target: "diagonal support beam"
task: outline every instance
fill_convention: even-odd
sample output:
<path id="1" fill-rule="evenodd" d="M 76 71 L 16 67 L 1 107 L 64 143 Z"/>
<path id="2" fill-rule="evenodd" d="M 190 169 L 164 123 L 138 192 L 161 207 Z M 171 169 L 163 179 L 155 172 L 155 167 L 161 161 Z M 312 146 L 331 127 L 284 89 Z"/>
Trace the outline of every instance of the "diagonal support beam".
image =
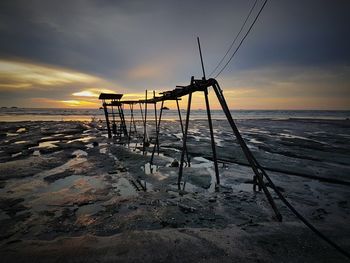
<path id="1" fill-rule="evenodd" d="M 282 216 L 278 210 L 276 205 L 265 183 L 264 182 L 262 174 L 259 171 L 259 165 L 246 144 L 239 131 L 233 119 L 219 85 L 216 80 L 214 80 L 213 87 L 214 90 L 223 110 L 236 138 L 242 149 L 244 154 L 248 161 L 258 181 L 259 185 L 262 189 L 275 213 L 276 217 L 278 221 L 282 221 Z"/>

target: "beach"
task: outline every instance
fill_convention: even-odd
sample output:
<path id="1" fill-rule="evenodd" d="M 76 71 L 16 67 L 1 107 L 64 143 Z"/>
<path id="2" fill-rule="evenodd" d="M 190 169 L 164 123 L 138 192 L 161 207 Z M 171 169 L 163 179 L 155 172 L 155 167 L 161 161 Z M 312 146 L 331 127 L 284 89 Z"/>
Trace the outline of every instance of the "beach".
<path id="1" fill-rule="evenodd" d="M 174 160 L 180 160 L 182 145 L 182 134 L 179 121 L 170 117 L 162 122 L 160 128 L 160 152 L 155 154 L 153 166 L 150 161 L 155 135 L 154 121 L 150 120 L 147 127 L 150 143 L 143 155 L 142 139 L 143 129 L 141 121 L 136 122 L 138 134 L 128 142 L 108 139 L 104 121 L 95 120 L 71 121 L 23 121 L 1 122 L 0 175 L 0 253 L 2 262 L 346 262 L 346 258 L 318 237 L 296 218 L 271 189 L 272 196 L 284 220 L 278 223 L 263 191 L 253 191 L 253 174 L 227 122 L 222 118 L 214 118 L 213 123 L 221 183 L 219 189 L 215 188 L 215 176 L 207 120 L 200 118 L 191 120 L 187 145 L 192 167 L 184 167 L 185 188 L 179 192 L 177 185 L 178 167 L 174 167 Z M 322 232 L 345 250 L 350 251 L 350 178 L 350 120 L 345 118 L 243 118 L 237 120 L 237 125 L 254 156 L 258 159 L 280 191 L 300 213 Z"/>

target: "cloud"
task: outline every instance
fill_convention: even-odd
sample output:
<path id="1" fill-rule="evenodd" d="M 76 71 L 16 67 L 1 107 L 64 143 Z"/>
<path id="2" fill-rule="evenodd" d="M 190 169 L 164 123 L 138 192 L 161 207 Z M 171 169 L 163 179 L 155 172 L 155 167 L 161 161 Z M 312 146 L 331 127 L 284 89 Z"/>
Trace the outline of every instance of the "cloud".
<path id="1" fill-rule="evenodd" d="M 46 107 L 77 107 L 96 107 L 98 104 L 98 95 L 102 92 L 118 92 L 121 88 L 116 84 L 110 82 L 99 77 L 65 68 L 41 64 L 29 61 L 7 60 L 0 60 L 0 104 L 6 106 L 17 105 L 21 107 L 31 107 L 35 106 Z M 72 96 L 78 98 L 73 101 Z"/>
<path id="2" fill-rule="evenodd" d="M 72 107 L 87 108 L 92 108 L 97 106 L 98 105 L 99 105 L 96 101 L 92 102 L 91 101 L 75 100 L 62 100 L 64 101 L 59 101 L 64 104 L 64 106 Z"/>
<path id="3" fill-rule="evenodd" d="M 0 60 L 0 89 L 11 89 L 15 88 L 22 89 L 33 89 L 41 87 L 47 88 L 52 87 L 56 88 L 64 85 L 77 83 L 84 84 L 92 84 L 101 81 L 99 78 L 82 73 L 60 68 L 26 62 L 4 60 Z"/>
<path id="4" fill-rule="evenodd" d="M 128 76 L 130 79 L 141 80 L 145 81 L 159 77 L 162 75 L 162 68 L 159 66 L 152 64 L 150 65 L 145 65 L 139 66 L 130 70 L 128 73 Z"/>
<path id="5" fill-rule="evenodd" d="M 79 100 L 93 102 L 101 90 L 133 94 L 129 98 L 144 97 L 144 90 L 171 90 L 178 84 L 188 84 L 191 76 L 202 77 L 195 37 L 200 35 L 205 66 L 208 74 L 225 52 L 239 28 L 254 1 L 164 1 L 158 0 L 146 1 L 98 1 L 94 0 L 76 1 L 37 1 L 12 0 L 0 2 L 0 61 L 13 63 L 0 70 L 0 105 L 18 104 L 30 106 L 30 98 L 43 98 L 59 101 Z M 348 11 L 350 6 L 349 1 L 320 1 L 312 0 L 297 4 L 293 0 L 281 1 L 269 1 L 258 21 L 235 57 L 218 79 L 233 107 L 273 107 L 273 102 L 277 105 L 284 99 L 292 104 L 293 99 L 304 98 L 317 101 L 322 106 L 326 98 L 334 98 L 333 105 L 338 97 L 341 107 L 350 108 L 342 99 L 349 96 L 349 71 L 345 69 L 350 66 L 350 32 Z M 203 107 L 199 98 L 196 107 Z M 312 102 L 306 105 L 317 105 Z M 45 104 L 35 103 L 40 106 Z"/>

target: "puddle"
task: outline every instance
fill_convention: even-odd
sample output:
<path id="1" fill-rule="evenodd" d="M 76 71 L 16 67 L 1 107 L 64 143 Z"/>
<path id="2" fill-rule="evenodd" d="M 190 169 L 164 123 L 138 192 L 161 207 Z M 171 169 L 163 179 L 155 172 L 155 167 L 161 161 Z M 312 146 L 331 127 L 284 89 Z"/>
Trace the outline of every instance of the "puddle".
<path id="1" fill-rule="evenodd" d="M 234 190 L 238 191 L 253 192 L 253 186 L 252 184 L 242 183 L 240 184 L 233 184 L 232 187 Z"/>
<path id="2" fill-rule="evenodd" d="M 77 193 L 81 192 L 82 189 L 92 188 L 96 189 L 97 188 L 103 188 L 104 184 L 101 180 L 95 177 L 76 175 L 72 175 L 70 176 L 56 180 L 56 181 L 48 185 L 47 187 L 43 188 L 41 192 L 55 192 L 59 191 L 63 189 L 68 189 L 72 191 Z"/>
<path id="3" fill-rule="evenodd" d="M 75 156 L 76 156 L 76 158 L 86 157 L 88 154 L 88 153 L 82 150 L 77 150 L 73 152 L 72 155 Z"/>
<path id="4" fill-rule="evenodd" d="M 87 136 L 83 137 L 67 141 L 67 143 L 78 142 L 76 141 L 83 142 L 88 142 L 93 139 L 96 139 L 96 137 L 90 136 Z"/>
<path id="5" fill-rule="evenodd" d="M 120 178 L 117 183 L 111 185 L 114 187 L 116 187 L 119 192 L 120 195 L 124 197 L 136 196 L 137 194 L 137 192 L 132 184 L 125 178 Z"/>
<path id="6" fill-rule="evenodd" d="M 47 137 L 42 137 L 41 140 L 52 140 L 55 138 L 51 136 L 45 136 Z"/>
<path id="7" fill-rule="evenodd" d="M 14 158 L 19 156 L 22 155 L 22 152 L 17 152 L 19 153 L 12 154 L 11 157 Z"/>
<path id="8" fill-rule="evenodd" d="M 258 144 L 263 144 L 263 142 L 259 141 L 256 139 L 253 138 L 249 140 L 251 142 L 249 143 Z"/>
<path id="9" fill-rule="evenodd" d="M 50 176 L 56 174 L 61 173 L 67 170 L 73 166 L 84 162 L 88 160 L 85 158 L 81 158 L 77 157 L 77 158 L 72 159 L 67 162 L 66 163 L 62 165 L 49 170 L 43 171 L 36 175 L 39 176 L 45 176 L 43 177 Z"/>
<path id="10" fill-rule="evenodd" d="M 188 182 L 184 182 L 186 183 L 181 183 L 181 189 L 187 192 L 193 192 L 191 193 L 198 192 L 202 189 Z M 176 186 L 172 186 L 172 188 L 176 188 L 176 190 L 178 189 L 177 184 Z"/>
<path id="11" fill-rule="evenodd" d="M 148 175 L 152 174 L 158 171 L 159 167 L 160 166 L 154 165 L 149 164 L 151 163 L 146 163 L 145 165 L 141 167 L 147 176 Z"/>
<path id="12" fill-rule="evenodd" d="M 76 211 L 76 215 L 78 216 L 87 215 L 94 215 L 101 211 L 105 210 L 104 206 L 101 205 L 101 204 L 93 203 L 95 204 L 90 204 L 79 207 L 80 208 Z"/>
<path id="13" fill-rule="evenodd" d="M 218 147 L 224 147 L 224 140 L 217 137 L 214 138 L 217 148 Z"/>
<path id="14" fill-rule="evenodd" d="M 41 154 L 39 150 L 36 150 L 33 152 L 33 156 L 41 156 Z"/>
<path id="15" fill-rule="evenodd" d="M 213 163 L 210 161 L 202 157 L 194 157 L 191 163 L 191 167 L 196 168 L 208 168 L 213 166 Z"/>
<path id="16" fill-rule="evenodd" d="M 88 144 L 85 146 L 89 149 L 95 148 L 94 147 L 92 143 Z"/>
<path id="17" fill-rule="evenodd" d="M 106 154 L 107 152 L 107 147 L 102 147 L 104 148 L 100 148 L 99 151 L 101 154 Z"/>
<path id="18" fill-rule="evenodd" d="M 27 141 L 23 141 L 25 140 L 21 141 L 17 141 L 13 143 L 15 144 L 23 144 L 29 142 Z"/>
<path id="19" fill-rule="evenodd" d="M 58 141 L 47 141 L 39 143 L 39 145 L 35 148 L 54 148 L 59 146 L 55 145 L 55 143 L 61 142 L 57 140 Z"/>
<path id="20" fill-rule="evenodd" d="M 10 137 L 12 136 L 16 136 L 19 134 L 17 133 L 12 133 L 8 132 L 7 134 L 6 132 L 6 136 Z"/>
<path id="21" fill-rule="evenodd" d="M 211 177 L 211 181 L 210 186 L 208 190 L 210 193 L 214 193 L 216 190 L 216 178 L 215 171 L 213 169 L 209 168 L 207 168 L 207 170 Z"/>
<path id="22" fill-rule="evenodd" d="M 294 135 L 285 133 L 279 133 L 280 137 L 282 137 L 290 139 L 298 139 L 307 140 L 311 140 L 307 138 L 306 137 Z"/>

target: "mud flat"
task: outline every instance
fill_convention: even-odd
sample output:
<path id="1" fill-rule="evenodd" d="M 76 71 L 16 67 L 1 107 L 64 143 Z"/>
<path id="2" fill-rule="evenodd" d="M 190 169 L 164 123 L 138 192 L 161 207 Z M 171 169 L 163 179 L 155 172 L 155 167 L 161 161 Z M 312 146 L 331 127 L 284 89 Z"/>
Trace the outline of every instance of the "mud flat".
<path id="1" fill-rule="evenodd" d="M 216 192 L 207 122 L 198 120 L 192 122 L 189 132 L 188 148 L 192 165 L 183 169 L 187 185 L 183 191 L 177 191 L 177 167 L 171 167 L 175 159 L 180 160 L 181 136 L 179 122 L 166 120 L 161 127 L 160 154 L 155 156 L 154 165 L 149 164 L 154 138 L 154 131 L 150 122 L 149 131 L 151 143 L 143 156 L 141 141 L 134 138 L 127 146 L 107 139 L 102 124 L 83 122 L 0 122 L 0 248 L 1 262 L 347 262 L 344 257 L 310 231 L 273 195 L 283 217 L 283 222 L 277 222 L 263 193 L 252 191 L 252 174 L 226 122 L 221 120 L 214 120 L 215 135 L 220 165 L 221 187 Z M 239 120 L 238 125 L 249 146 L 258 160 L 271 170 L 270 176 L 286 197 L 300 212 L 325 234 L 346 250 L 350 251 L 350 189 L 348 185 L 334 184 L 293 175 L 293 173 L 316 175 L 323 178 L 332 178 L 350 182 L 350 121 L 300 120 L 267 120 Z M 140 134 L 143 129 L 139 123 Z"/>

